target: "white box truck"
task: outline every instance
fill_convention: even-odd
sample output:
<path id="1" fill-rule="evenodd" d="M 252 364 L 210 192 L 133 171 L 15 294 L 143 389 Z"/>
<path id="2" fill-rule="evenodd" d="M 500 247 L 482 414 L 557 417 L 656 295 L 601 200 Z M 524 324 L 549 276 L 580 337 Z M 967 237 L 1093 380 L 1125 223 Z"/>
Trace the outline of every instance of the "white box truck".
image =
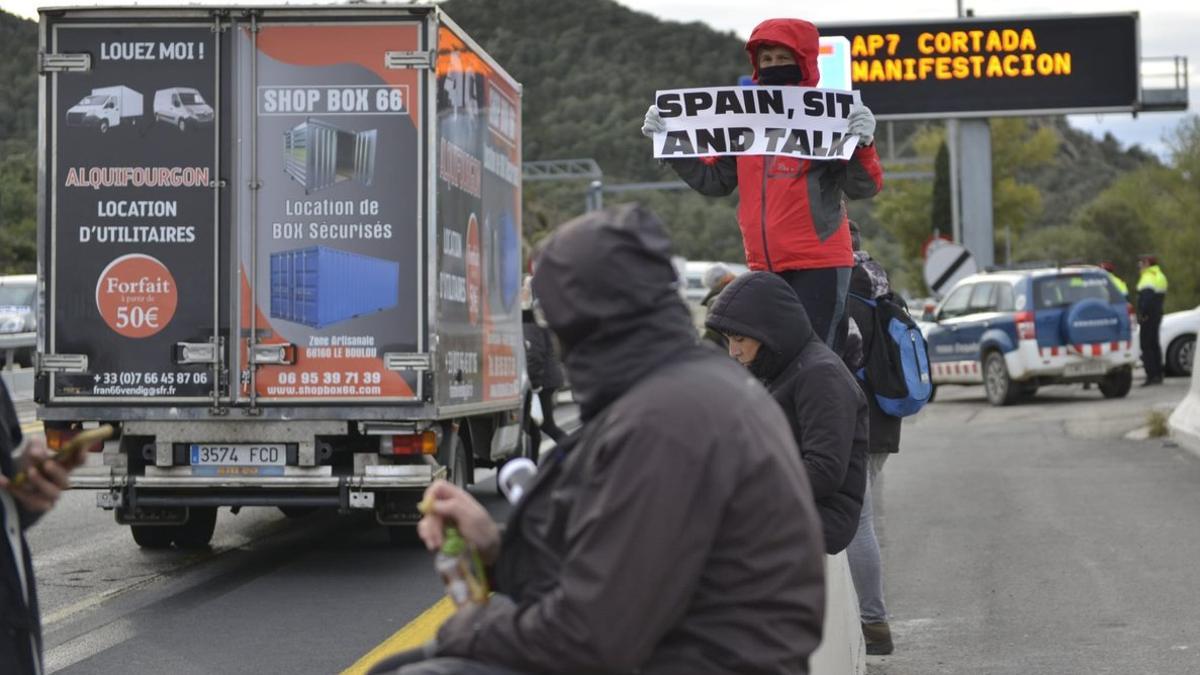
<path id="1" fill-rule="evenodd" d="M 520 85 L 436 6 L 347 5 L 332 7 L 165 7 L 43 9 L 41 17 L 43 145 L 40 149 L 39 273 L 42 284 L 34 397 L 51 447 L 94 424 L 111 423 L 120 431 L 96 461 L 73 476 L 74 488 L 96 490 L 99 507 L 111 509 L 142 547 L 201 546 L 210 540 L 218 507 L 272 506 L 292 515 L 316 508 L 371 511 L 389 533 L 408 538 L 422 492 L 437 476 L 468 485 L 476 467 L 493 466 L 528 449 L 521 422 L 525 363 L 518 294 L 521 268 Z M 191 93 L 213 110 L 213 120 L 185 133 L 152 133 L 120 143 L 62 122 L 59 111 L 88 95 L 97 79 L 136 82 L 145 91 Z M 332 127 L 373 142 L 305 145 L 305 162 L 334 178 L 312 195 L 285 161 L 296 152 L 294 129 L 306 124 Z M 140 58 L 93 60 L 115 29 L 131 44 L 150 45 Z M 468 86 L 480 103 L 468 112 L 450 100 Z M 338 261 L 370 259 L 385 274 Z M 359 305 L 367 294 L 380 300 L 365 311 Z M 375 179 L 354 173 L 368 165 Z"/>
<path id="2" fill-rule="evenodd" d="M 66 120 L 67 126 L 80 126 L 96 128 L 101 133 L 106 133 L 110 127 L 118 126 L 127 120 L 131 125 L 136 125 L 143 115 L 143 95 L 128 87 L 119 85 L 94 89 L 66 111 Z"/>

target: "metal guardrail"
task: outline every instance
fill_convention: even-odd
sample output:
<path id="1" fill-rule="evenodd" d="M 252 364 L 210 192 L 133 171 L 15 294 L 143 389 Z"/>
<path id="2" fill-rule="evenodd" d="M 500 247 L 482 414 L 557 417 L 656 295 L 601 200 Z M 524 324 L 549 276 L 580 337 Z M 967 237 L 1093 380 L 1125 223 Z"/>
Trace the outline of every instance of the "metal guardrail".
<path id="1" fill-rule="evenodd" d="M 1189 101 L 1189 80 L 1188 59 L 1185 55 L 1171 57 L 1151 57 L 1143 58 L 1140 66 L 1141 92 L 1140 111 L 1166 111 L 1187 110 Z"/>
<path id="2" fill-rule="evenodd" d="M 36 333 L 32 332 L 25 333 L 5 334 L 0 334 L 0 351 L 3 351 L 5 355 L 5 368 L 11 370 L 15 369 L 15 357 L 17 349 L 30 348 L 36 346 Z"/>
<path id="3" fill-rule="evenodd" d="M 595 180 L 602 179 L 603 173 L 597 162 L 590 158 L 581 158 L 577 159 L 543 160 L 524 161 L 522 165 L 523 180 L 527 182 L 553 180 Z"/>

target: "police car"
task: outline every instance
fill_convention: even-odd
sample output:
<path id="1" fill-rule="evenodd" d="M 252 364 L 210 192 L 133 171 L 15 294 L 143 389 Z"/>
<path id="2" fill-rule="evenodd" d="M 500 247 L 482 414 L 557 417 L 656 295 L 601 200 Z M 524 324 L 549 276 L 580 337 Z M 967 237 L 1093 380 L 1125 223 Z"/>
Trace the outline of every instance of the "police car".
<path id="1" fill-rule="evenodd" d="M 973 275 L 958 282 L 933 312 L 933 323 L 926 332 L 933 381 L 936 386 L 949 384 L 984 385 L 988 399 L 994 405 L 1009 405 L 1024 396 L 1032 396 L 1041 385 L 1094 382 L 1106 398 L 1126 397 L 1132 385 L 1132 372 L 1139 355 L 1132 331 L 1135 322 L 1133 310 L 1103 270 L 1088 266 L 993 271 Z"/>

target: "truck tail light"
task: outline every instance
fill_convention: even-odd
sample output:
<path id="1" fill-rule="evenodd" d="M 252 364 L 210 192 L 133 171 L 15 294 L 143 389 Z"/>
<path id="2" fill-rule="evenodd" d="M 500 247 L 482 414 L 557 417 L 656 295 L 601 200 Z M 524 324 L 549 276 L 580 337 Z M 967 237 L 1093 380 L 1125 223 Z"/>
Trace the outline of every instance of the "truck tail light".
<path id="1" fill-rule="evenodd" d="M 1127 311 L 1131 330 L 1137 326 L 1137 315 L 1135 310 L 1132 304 L 1127 302 Z"/>
<path id="2" fill-rule="evenodd" d="M 1034 313 L 1030 311 L 1023 311 L 1016 313 L 1015 318 L 1017 332 L 1019 340 L 1029 340 L 1036 339 L 1036 327 Z"/>
<path id="3" fill-rule="evenodd" d="M 382 436 L 381 454 L 404 455 L 431 455 L 437 453 L 437 439 L 435 431 L 427 431 L 417 434 Z"/>
<path id="4" fill-rule="evenodd" d="M 49 450 L 56 451 L 60 450 L 73 438 L 81 433 L 85 429 L 46 428 L 45 433 L 46 445 Z M 92 444 L 90 447 L 83 449 L 87 452 L 99 452 L 103 450 L 104 445 L 103 441 Z"/>

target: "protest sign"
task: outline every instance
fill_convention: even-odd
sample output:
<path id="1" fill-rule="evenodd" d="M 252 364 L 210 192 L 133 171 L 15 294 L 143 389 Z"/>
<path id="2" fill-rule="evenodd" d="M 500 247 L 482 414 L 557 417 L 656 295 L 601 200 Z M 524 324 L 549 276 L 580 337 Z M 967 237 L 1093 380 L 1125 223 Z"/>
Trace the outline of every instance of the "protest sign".
<path id="1" fill-rule="evenodd" d="M 785 87 L 724 87 L 664 90 L 656 91 L 656 104 L 666 125 L 666 131 L 654 135 L 654 157 L 667 159 L 721 155 L 780 155 L 803 159 L 850 159 L 859 137 L 847 134 L 847 118 L 851 109 L 860 102 L 859 92 L 789 86 Z"/>

